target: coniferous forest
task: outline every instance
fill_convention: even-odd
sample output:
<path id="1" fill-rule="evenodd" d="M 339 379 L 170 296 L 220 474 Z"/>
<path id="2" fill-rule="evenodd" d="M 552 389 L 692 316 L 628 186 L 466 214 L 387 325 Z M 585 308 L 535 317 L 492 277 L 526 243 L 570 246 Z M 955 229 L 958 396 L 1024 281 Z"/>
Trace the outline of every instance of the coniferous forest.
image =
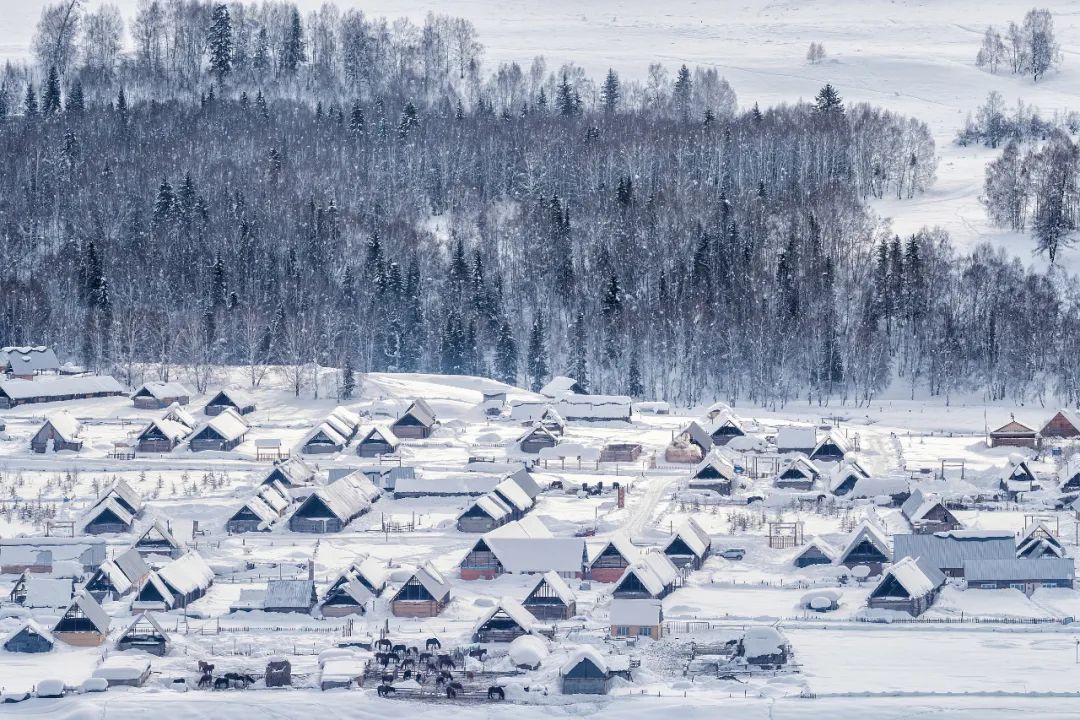
<path id="1" fill-rule="evenodd" d="M 925 124 L 878 107 L 848 103 L 829 85 L 812 102 L 767 108 L 741 97 L 713 70 L 652 66 L 637 80 L 589 76 L 562 57 L 491 65 L 468 21 L 431 15 L 423 25 L 370 18 L 329 5 L 305 17 L 288 3 L 221 4 L 184 0 L 142 0 L 137 16 L 121 19 L 109 6 L 83 14 L 67 0 L 46 9 L 34 40 L 35 62 L 4 68 L 0 96 L 0 345 L 51 343 L 68 359 L 134 383 L 151 366 L 163 377 L 182 372 L 202 390 L 220 364 L 246 366 L 257 383 L 266 365 L 283 365 L 298 393 L 308 392 L 316 368 L 482 374 L 534 388 L 556 373 L 572 374 L 591 390 L 691 403 L 714 398 L 768 404 L 794 402 L 865 404 L 890 385 L 937 397 L 968 393 L 1025 402 L 1080 401 L 1080 296 L 1075 282 L 1056 267 L 1043 272 L 989 245 L 961 254 L 939 230 L 897 238 L 867 207 L 874 198 L 910 199 L 931 187 L 935 168 L 934 144 Z"/>

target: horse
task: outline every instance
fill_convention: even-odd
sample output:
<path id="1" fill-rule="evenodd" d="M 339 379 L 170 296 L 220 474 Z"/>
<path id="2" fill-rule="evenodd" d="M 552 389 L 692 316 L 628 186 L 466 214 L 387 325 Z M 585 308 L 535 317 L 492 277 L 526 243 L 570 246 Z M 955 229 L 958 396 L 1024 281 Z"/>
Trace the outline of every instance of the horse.
<path id="1" fill-rule="evenodd" d="M 375 642 L 376 647 L 380 649 L 386 648 L 384 649 L 388 652 L 392 647 L 393 643 L 387 638 L 383 638 Z"/>
<path id="2" fill-rule="evenodd" d="M 377 687 L 377 693 L 379 697 L 388 697 L 395 694 L 396 690 L 393 686 L 384 684 Z"/>
<path id="3" fill-rule="evenodd" d="M 426 650 L 430 651 L 433 649 L 441 649 L 441 643 L 438 639 L 433 637 L 426 640 L 425 647 L 426 645 Z"/>
<path id="4" fill-rule="evenodd" d="M 395 677 L 394 673 L 385 673 L 381 675 L 381 683 L 388 684 L 394 681 Z"/>
<path id="5" fill-rule="evenodd" d="M 391 652 L 402 655 L 407 654 L 408 650 L 405 644 L 396 644 L 391 647 Z"/>
<path id="6" fill-rule="evenodd" d="M 404 669 L 402 673 L 403 680 L 404 679 L 409 679 L 412 677 L 413 671 L 408 669 Z"/>
<path id="7" fill-rule="evenodd" d="M 417 654 L 417 660 L 430 666 L 432 665 L 433 655 L 434 654 L 427 652 Z"/>
<path id="8" fill-rule="evenodd" d="M 437 667 L 441 669 L 444 668 L 449 668 L 454 669 L 456 666 L 451 656 L 449 655 L 439 655 L 437 659 Z"/>
<path id="9" fill-rule="evenodd" d="M 198 668 L 201 675 L 211 674 L 215 668 L 215 664 L 210 664 L 204 661 L 200 660 L 198 663 Z"/>
<path id="10" fill-rule="evenodd" d="M 489 700 L 505 700 L 505 692 L 503 688 L 499 686 L 491 686 L 488 688 L 487 695 Z"/>
<path id="11" fill-rule="evenodd" d="M 456 681 L 451 682 L 447 684 L 448 689 L 452 689 L 456 692 L 464 693 L 464 688 L 461 683 Z"/>
<path id="12" fill-rule="evenodd" d="M 407 653 L 413 656 L 419 656 L 420 652 L 419 648 L 415 646 L 411 646 L 407 649 Z"/>
<path id="13" fill-rule="evenodd" d="M 405 657 L 400 663 L 400 668 L 403 669 L 415 667 L 416 663 L 416 659 L 409 657 Z"/>
<path id="14" fill-rule="evenodd" d="M 376 662 L 384 667 L 388 666 L 390 659 L 390 653 L 383 652 L 379 652 L 375 654 Z"/>
<path id="15" fill-rule="evenodd" d="M 226 677 L 222 676 L 215 679 L 213 683 L 213 689 L 218 690 L 229 689 L 230 685 L 230 680 Z"/>
<path id="16" fill-rule="evenodd" d="M 205 688 L 213 686 L 214 680 L 212 674 L 208 673 L 204 673 L 200 678 L 198 682 L 197 687 L 201 688 Z"/>
<path id="17" fill-rule="evenodd" d="M 395 665 L 399 663 L 401 658 L 396 652 L 391 652 L 386 654 L 388 660 L 393 662 Z"/>
<path id="18" fill-rule="evenodd" d="M 425 676 L 419 673 L 417 673 L 415 677 L 417 684 L 422 685 L 424 684 L 426 680 Z"/>
<path id="19" fill-rule="evenodd" d="M 473 649 L 468 652 L 468 656 L 472 658 L 476 659 L 482 662 L 485 660 L 487 653 L 487 649 L 482 647 L 480 648 Z"/>
<path id="20" fill-rule="evenodd" d="M 453 688 L 448 685 L 445 690 L 446 695 L 448 699 L 455 699 L 457 695 L 457 691 Z"/>

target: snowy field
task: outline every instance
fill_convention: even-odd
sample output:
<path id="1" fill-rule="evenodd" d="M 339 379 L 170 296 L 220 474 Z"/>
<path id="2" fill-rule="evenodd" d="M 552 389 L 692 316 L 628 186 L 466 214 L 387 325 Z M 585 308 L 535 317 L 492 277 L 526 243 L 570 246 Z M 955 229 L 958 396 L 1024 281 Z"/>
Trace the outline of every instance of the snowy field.
<path id="1" fill-rule="evenodd" d="M 1045 118 L 1075 108 L 1080 87 L 1080 13 L 1072 0 L 1049 0 L 1036 4 L 1053 12 L 1056 33 L 1064 51 L 1063 67 L 1035 85 L 1029 79 L 1002 73 L 992 75 L 975 67 L 974 59 L 987 23 L 1003 30 L 1010 20 L 1019 23 L 1031 5 L 1004 0 L 897 0 L 874 2 L 859 0 L 748 0 L 736 4 L 701 0 L 673 0 L 660 4 L 639 0 L 603 0 L 587 3 L 564 0 L 531 1 L 459 0 L 441 5 L 415 0 L 340 0 L 339 7 L 358 6 L 368 15 L 405 16 L 419 23 L 430 10 L 466 17 L 476 25 L 489 66 L 513 60 L 525 66 L 535 54 L 545 55 L 550 69 L 569 61 L 582 66 L 597 82 L 610 66 L 629 78 L 644 79 L 649 63 L 662 62 L 672 74 L 681 63 L 717 68 L 734 87 L 742 108 L 811 99 L 824 83 L 831 82 L 846 100 L 870 102 L 926 121 L 933 132 L 939 155 L 937 181 L 930 191 L 914 200 L 877 202 L 878 214 L 892 218 L 895 231 L 908 234 L 925 225 L 946 228 L 957 248 L 969 248 L 984 240 L 1005 248 L 1029 263 L 1033 246 L 1031 239 L 989 225 L 980 202 L 985 166 L 998 152 L 978 147 L 960 148 L 953 143 L 957 130 L 991 90 L 999 91 L 1009 109 L 1019 101 L 1038 108 Z M 0 57 L 26 58 L 33 29 L 45 0 L 6 0 L 0 32 Z M 804 57 L 810 42 L 824 43 L 828 56 L 822 64 L 808 65 Z M 1080 271 L 1080 249 L 1062 253 L 1062 265 Z M 129 20 L 134 14 L 136 0 L 112 0 Z M 296 0 L 303 10 L 317 9 L 323 0 Z M 103 0 L 86 0 L 90 8 Z"/>

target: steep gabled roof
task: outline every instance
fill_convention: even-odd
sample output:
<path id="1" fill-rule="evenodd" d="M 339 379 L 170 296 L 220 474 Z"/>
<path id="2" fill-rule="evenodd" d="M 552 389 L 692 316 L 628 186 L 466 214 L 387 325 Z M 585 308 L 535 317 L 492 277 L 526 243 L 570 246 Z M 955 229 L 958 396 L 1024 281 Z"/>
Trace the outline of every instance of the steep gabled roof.
<path id="1" fill-rule="evenodd" d="M 556 571 L 547 571 L 538 577 L 537 581 L 527 595 L 528 597 L 535 593 L 541 585 L 546 584 L 565 605 L 569 605 L 577 600 L 572 590 L 563 578 Z"/>
<path id="2" fill-rule="evenodd" d="M 185 386 L 178 382 L 146 382 L 133 393 L 131 397 L 147 396 L 152 397 L 158 400 L 167 400 L 179 397 L 190 397 L 191 393 Z"/>
<path id="3" fill-rule="evenodd" d="M 304 446 L 312 442 L 321 437 L 326 442 L 335 446 L 343 447 L 347 444 L 347 440 L 328 422 L 323 422 L 307 433 L 299 445 Z"/>
<path id="4" fill-rule="evenodd" d="M 702 472 L 710 469 L 713 470 L 726 480 L 733 483 L 736 478 L 736 474 L 734 464 L 724 455 L 717 450 L 711 450 L 693 470 L 692 477 L 696 478 L 700 476 Z"/>
<path id="5" fill-rule="evenodd" d="M 511 597 L 502 597 L 499 602 L 482 616 L 474 626 L 473 633 L 477 632 L 500 612 L 530 635 L 538 622 L 534 615 L 519 602 Z"/>
<path id="6" fill-rule="evenodd" d="M 220 405 L 231 405 L 238 408 L 254 407 L 254 401 L 246 394 L 233 388 L 224 388 L 217 393 L 207 402 L 207 406 Z"/>
<path id="7" fill-rule="evenodd" d="M 227 442 L 239 439 L 245 435 L 250 429 L 246 421 L 230 407 L 226 407 L 221 412 L 202 424 L 199 428 L 194 431 L 193 435 L 198 435 L 208 428 L 218 437 Z"/>
<path id="8" fill-rule="evenodd" d="M 143 430 L 138 437 L 140 440 L 146 438 L 152 430 L 156 429 L 163 437 L 175 443 L 181 441 L 191 432 L 191 428 L 182 423 L 164 418 L 152 420 Z"/>
<path id="9" fill-rule="evenodd" d="M 493 490 L 492 493 L 505 503 L 510 505 L 519 511 L 523 512 L 529 510 L 533 504 L 533 500 L 526 491 L 521 488 L 513 477 L 508 477 L 497 484 Z"/>
<path id="10" fill-rule="evenodd" d="M 892 565 L 883 575 L 874 590 L 870 592 L 870 597 L 883 597 L 882 593 L 890 586 L 890 580 L 894 580 L 906 593 L 908 598 L 919 599 L 933 592 L 944 584 L 945 578 L 941 571 L 929 564 L 910 557 L 905 557 Z"/>
<path id="11" fill-rule="evenodd" d="M 594 554 L 592 554 L 589 561 L 590 565 L 594 562 L 610 548 L 613 548 L 628 564 L 632 564 L 641 558 L 641 550 L 632 544 L 628 535 L 622 531 L 616 531 L 612 536 L 599 546 Z"/>
<path id="12" fill-rule="evenodd" d="M 177 403 L 173 403 L 168 409 L 163 419 L 176 422 L 186 426 L 189 430 L 193 430 L 199 424 L 192 413 L 182 407 Z"/>
<path id="13" fill-rule="evenodd" d="M 214 573 L 199 554 L 195 551 L 191 551 L 161 568 L 157 573 L 169 586 L 182 593 L 187 594 L 200 590 L 204 590 L 212 584 L 214 577 Z"/>
<path id="14" fill-rule="evenodd" d="M 133 514 L 129 512 L 127 508 L 121 504 L 117 498 L 110 496 L 100 502 L 88 511 L 84 517 L 82 525 L 84 528 L 92 523 L 105 513 L 110 512 L 122 523 L 129 526 L 134 522 L 134 518 Z"/>
<path id="15" fill-rule="evenodd" d="M 376 424 L 369 430 L 361 441 L 361 443 L 365 443 L 369 441 L 383 441 L 392 447 L 396 447 L 401 442 L 391 429 L 387 426 L 383 424 Z"/>
<path id="16" fill-rule="evenodd" d="M 68 617 L 77 608 L 93 625 L 97 631 L 103 635 L 108 633 L 110 625 L 110 619 L 108 615 L 92 596 L 83 590 L 76 594 L 64 615 L 59 622 Z"/>
<path id="17" fill-rule="evenodd" d="M 704 558 L 711 546 L 711 538 L 692 517 L 688 517 L 668 540 L 664 547 L 665 553 L 673 542 L 681 540 L 694 554 L 698 558 Z"/>
<path id="18" fill-rule="evenodd" d="M 853 533 L 849 541 L 841 553 L 839 557 L 841 561 L 846 559 L 851 552 L 864 540 L 868 541 L 875 548 L 886 558 L 892 557 L 887 538 L 878 527 L 867 521 L 863 521 L 860 525 Z"/>
<path id="19" fill-rule="evenodd" d="M 426 401 L 422 399 L 416 399 L 397 420 L 395 424 L 400 423 L 406 416 L 411 416 L 424 426 L 429 427 L 434 425 L 436 419 L 434 411 Z"/>
<path id="20" fill-rule="evenodd" d="M 835 561 L 840 552 L 831 544 L 819 537 L 815 536 L 810 539 L 805 546 L 800 549 L 795 555 L 795 559 L 802 557 L 812 550 L 816 550 L 831 561 Z"/>
<path id="21" fill-rule="evenodd" d="M 1019 422 L 1013 420 L 1008 423 L 994 430 L 989 434 L 994 435 L 1001 434 L 1008 435 L 1017 434 L 1026 435 L 1030 434 L 1033 435 L 1037 434 L 1035 430 Z"/>

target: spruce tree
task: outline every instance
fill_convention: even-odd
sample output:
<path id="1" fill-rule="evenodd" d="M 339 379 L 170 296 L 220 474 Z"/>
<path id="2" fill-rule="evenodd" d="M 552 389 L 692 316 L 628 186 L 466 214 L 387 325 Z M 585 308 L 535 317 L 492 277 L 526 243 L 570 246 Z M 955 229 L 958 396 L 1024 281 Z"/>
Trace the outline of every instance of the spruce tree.
<path id="1" fill-rule="evenodd" d="M 46 85 L 42 99 L 41 108 L 43 115 L 48 116 L 59 114 L 61 109 L 61 94 L 59 78 L 56 68 L 52 66 L 49 71 Z"/>
<path id="2" fill-rule="evenodd" d="M 549 372 L 548 351 L 544 318 L 541 311 L 536 312 L 530 333 L 528 347 L 528 371 L 531 389 L 538 392 L 548 380 Z"/>
<path id="3" fill-rule="evenodd" d="M 674 108 L 679 118 L 685 120 L 689 119 L 692 97 L 692 86 L 693 82 L 691 78 L 690 72 L 684 63 L 678 73 L 676 81 L 674 85 L 672 97 Z"/>
<path id="4" fill-rule="evenodd" d="M 27 119 L 35 119 L 39 113 L 39 108 L 37 99 L 32 82 L 28 83 L 24 103 L 24 114 Z"/>
<path id="5" fill-rule="evenodd" d="M 81 117 L 85 111 L 85 101 L 83 89 L 81 81 L 76 80 L 69 91 L 67 97 L 65 107 L 65 112 L 70 116 L 74 118 Z"/>
<path id="6" fill-rule="evenodd" d="M 639 361 L 637 353 L 635 352 L 631 354 L 627 376 L 626 392 L 631 398 L 638 399 L 644 397 L 644 387 L 642 381 Z"/>
<path id="7" fill-rule="evenodd" d="M 495 349 L 495 371 L 497 379 L 509 385 L 516 385 L 518 376 L 518 353 L 516 341 L 508 321 L 504 319 L 500 327 Z"/>
<path id="8" fill-rule="evenodd" d="M 826 84 L 819 92 L 815 99 L 816 108 L 818 112 L 825 114 L 843 114 L 844 110 L 841 97 L 831 84 Z"/>
<path id="9" fill-rule="evenodd" d="M 358 137 L 363 136 L 366 130 L 366 124 L 363 109 L 360 100 L 358 99 L 353 103 L 350 115 L 350 119 L 349 128 L 352 133 Z"/>
<path id="10" fill-rule="evenodd" d="M 613 69 L 609 69 L 601 91 L 601 98 L 604 110 L 606 114 L 611 115 L 617 111 L 618 105 L 621 95 L 620 83 L 619 78 Z"/>
<path id="11" fill-rule="evenodd" d="M 570 329 L 570 336 L 568 340 L 568 349 L 570 361 L 570 373 L 581 387 L 587 392 L 590 384 L 587 358 L 588 354 L 587 330 L 585 317 L 584 313 L 579 311 Z"/>
<path id="12" fill-rule="evenodd" d="M 577 114 L 577 106 L 574 94 L 574 88 L 569 82 L 567 73 L 563 73 L 561 81 L 557 89 L 556 104 L 556 108 L 560 115 L 567 117 L 571 117 Z"/>
<path id="13" fill-rule="evenodd" d="M 293 5 L 289 23 L 286 33 L 281 55 L 280 66 L 282 73 L 288 76 L 295 75 L 300 65 L 306 61 L 305 43 L 303 33 L 303 28 L 299 10 Z"/>
<path id="14" fill-rule="evenodd" d="M 341 399 L 346 400 L 352 399 L 355 392 L 356 386 L 355 371 L 351 359 L 347 358 L 345 361 L 342 373 L 342 378 Z"/>
<path id="15" fill-rule="evenodd" d="M 220 84 L 232 69 L 232 61 L 233 43 L 231 23 L 228 7 L 222 2 L 213 7 L 210 28 L 207 41 L 210 57 L 210 68 Z"/>

